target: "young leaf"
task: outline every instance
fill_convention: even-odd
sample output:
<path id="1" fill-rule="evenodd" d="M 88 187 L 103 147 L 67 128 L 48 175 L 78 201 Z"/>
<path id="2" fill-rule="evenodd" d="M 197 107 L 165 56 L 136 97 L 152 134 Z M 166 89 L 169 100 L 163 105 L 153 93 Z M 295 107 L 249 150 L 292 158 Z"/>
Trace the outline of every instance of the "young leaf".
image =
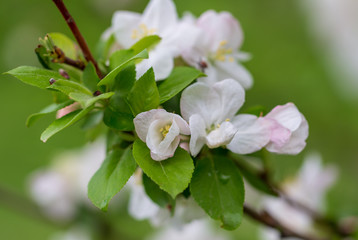
<path id="1" fill-rule="evenodd" d="M 189 153 L 184 150 L 180 148 L 177 149 L 175 155 L 171 158 L 167 159 L 163 161 L 156 161 L 152 159 L 150 155 L 150 151 L 144 142 L 138 139 L 134 142 L 133 151 L 133 155 L 137 163 L 141 168 L 145 174 L 153 180 L 160 188 L 169 193 L 172 198 L 174 198 L 180 193 L 184 191 L 190 182 L 191 178 L 194 168 L 193 161 L 191 158 Z"/>
<path id="2" fill-rule="evenodd" d="M 114 92 L 110 92 L 104 93 L 94 97 L 83 93 L 75 92 L 71 92 L 70 94 L 69 92 L 69 97 L 74 100 L 80 103 L 83 108 L 86 108 L 100 100 L 108 99 L 114 95 Z"/>
<path id="3" fill-rule="evenodd" d="M 173 207 L 175 204 L 175 200 L 166 192 L 160 189 L 160 187 L 155 183 L 145 174 L 144 173 L 142 178 L 144 187 L 146 193 L 150 198 L 150 199 L 161 207 L 169 207 L 167 206 Z"/>
<path id="4" fill-rule="evenodd" d="M 52 123 L 49 126 L 41 135 L 41 141 L 45 142 L 51 137 L 65 128 L 70 126 L 72 125 L 81 119 L 90 112 L 93 108 L 93 106 L 80 110 L 78 110 L 70 113 L 58 119 L 57 119 Z"/>
<path id="5" fill-rule="evenodd" d="M 46 107 L 39 112 L 37 113 L 32 114 L 27 118 L 26 125 L 28 127 L 32 126 L 36 121 L 45 115 L 56 112 L 61 109 L 73 103 L 75 101 L 69 100 L 66 101 L 58 104 L 56 103 L 54 103 Z"/>
<path id="6" fill-rule="evenodd" d="M 104 77 L 98 84 L 98 86 L 102 86 L 103 85 L 108 86 L 112 84 L 113 84 L 115 78 L 123 68 L 135 60 L 144 59 L 148 58 L 148 54 L 147 50 L 143 50 L 143 51 L 125 61 L 119 65 Z"/>
<path id="7" fill-rule="evenodd" d="M 83 72 L 82 79 L 85 86 L 93 92 L 95 92 L 97 89 L 97 85 L 100 80 L 97 74 L 94 66 L 92 62 L 89 62 Z"/>
<path id="8" fill-rule="evenodd" d="M 135 82 L 133 87 L 127 98 L 132 111 L 134 115 L 136 115 L 142 112 L 157 108 L 159 104 L 159 94 L 157 86 L 155 80 L 154 73 L 152 68 L 150 68 L 139 80 Z"/>
<path id="9" fill-rule="evenodd" d="M 188 67 L 176 67 L 171 74 L 163 83 L 159 85 L 160 103 L 163 103 L 173 97 L 181 91 L 197 78 L 205 76 L 202 72 L 194 68 Z"/>
<path id="10" fill-rule="evenodd" d="M 58 72 L 29 66 L 21 66 L 19 67 L 11 70 L 6 73 L 12 75 L 20 80 L 25 83 L 30 85 L 44 89 L 45 89 L 50 86 L 50 79 L 53 78 L 57 80 L 66 80 L 65 78 L 61 76 Z"/>
<path id="11" fill-rule="evenodd" d="M 104 211 L 106 211 L 108 207 L 109 202 L 123 187 L 134 172 L 136 168 L 136 163 L 132 155 L 132 151 L 130 145 L 126 150 L 116 149 L 108 154 L 106 158 L 102 164 L 100 168 L 94 175 L 91 179 L 88 185 L 88 196 L 94 205 Z"/>
<path id="12" fill-rule="evenodd" d="M 211 217 L 222 222 L 222 227 L 229 230 L 233 230 L 239 226 L 242 220 L 243 214 L 244 192 L 244 186 L 242 178 L 239 172 L 231 160 L 221 156 L 220 157 L 216 156 L 212 157 L 211 156 L 206 158 L 198 160 L 196 168 L 190 186 L 191 193 L 196 201 L 207 213 Z"/>
<path id="13" fill-rule="evenodd" d="M 72 81 L 66 80 L 56 80 L 53 84 L 47 87 L 47 89 L 54 89 L 59 91 L 67 95 L 68 95 L 71 93 L 80 93 L 92 96 L 92 95 L 91 91 L 82 85 L 78 83 Z"/>
<path id="14" fill-rule="evenodd" d="M 152 48 L 156 45 L 161 41 L 161 38 L 157 35 L 152 35 L 142 38 L 133 45 L 130 49 L 134 50 L 134 54 L 137 54 L 142 51 L 146 49 L 149 51 Z"/>
<path id="15" fill-rule="evenodd" d="M 76 46 L 76 43 L 64 34 L 56 32 L 54 32 L 48 34 L 52 40 L 55 46 L 56 46 L 62 50 L 64 52 L 66 56 L 72 59 L 78 59 L 78 58 L 81 53 L 78 46 Z"/>

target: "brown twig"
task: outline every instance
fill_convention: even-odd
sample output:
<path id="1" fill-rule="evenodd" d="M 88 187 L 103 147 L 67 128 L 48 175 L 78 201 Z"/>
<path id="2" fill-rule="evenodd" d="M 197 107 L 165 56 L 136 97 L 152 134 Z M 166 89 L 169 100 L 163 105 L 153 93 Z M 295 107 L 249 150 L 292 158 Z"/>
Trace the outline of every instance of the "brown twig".
<path id="1" fill-rule="evenodd" d="M 93 56 L 84 38 L 80 32 L 79 29 L 76 24 L 75 21 L 67 9 L 63 2 L 63 0 L 53 0 L 53 1 L 61 13 L 77 41 L 83 53 L 85 58 L 88 62 L 92 62 L 94 64 L 98 77 L 101 78 L 103 77 L 98 65 Z"/>
<path id="2" fill-rule="evenodd" d="M 256 211 L 252 208 L 246 205 L 244 205 L 244 213 L 249 216 L 256 221 L 260 222 L 262 224 L 275 229 L 279 231 L 281 235 L 282 238 L 291 237 L 299 238 L 305 240 L 325 240 L 323 239 L 312 236 L 304 235 L 296 232 L 286 227 L 281 224 L 273 217 L 267 212 L 266 211 L 262 212 L 258 212 Z"/>
<path id="3" fill-rule="evenodd" d="M 56 46 L 54 46 L 54 51 L 53 55 L 56 57 L 51 61 L 58 63 L 64 63 L 68 65 L 72 66 L 81 70 L 84 70 L 85 66 L 84 62 L 83 62 L 79 60 L 75 60 L 68 57 L 65 54 L 61 49 Z"/>

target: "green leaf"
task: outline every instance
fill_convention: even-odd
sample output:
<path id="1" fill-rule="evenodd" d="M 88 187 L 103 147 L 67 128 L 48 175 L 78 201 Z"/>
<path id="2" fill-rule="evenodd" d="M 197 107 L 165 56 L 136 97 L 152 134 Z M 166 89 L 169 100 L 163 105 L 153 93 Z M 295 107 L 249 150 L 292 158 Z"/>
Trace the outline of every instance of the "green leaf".
<path id="1" fill-rule="evenodd" d="M 65 54 L 68 57 L 72 59 L 78 59 L 81 54 L 81 53 L 78 46 L 77 46 L 75 42 L 65 35 L 61 33 L 55 32 L 47 34 L 51 37 L 51 38 L 55 46 L 56 46 L 62 50 Z"/>
<path id="2" fill-rule="evenodd" d="M 150 198 L 150 199 L 161 207 L 169 207 L 167 206 L 173 207 L 175 204 L 175 200 L 166 192 L 160 189 L 160 187 L 155 183 L 145 174 L 143 174 L 143 178 L 142 176 L 144 188 L 146 193 Z"/>
<path id="3" fill-rule="evenodd" d="M 149 51 L 152 48 L 158 44 L 161 40 L 161 38 L 157 35 L 149 35 L 151 36 L 147 36 L 143 38 L 142 38 L 134 44 L 131 48 L 133 51 L 134 49 L 134 54 L 137 54 L 146 49 Z"/>
<path id="4" fill-rule="evenodd" d="M 94 205 L 104 211 L 106 211 L 108 207 L 109 202 L 123 187 L 134 172 L 136 168 L 136 163 L 132 155 L 131 147 L 129 147 L 125 150 L 117 149 L 108 154 L 106 158 L 102 164 L 100 168 L 94 175 L 91 179 L 88 185 L 88 196 Z"/>
<path id="5" fill-rule="evenodd" d="M 68 100 L 66 101 L 58 104 L 54 103 L 46 107 L 39 112 L 37 113 L 32 114 L 27 118 L 26 125 L 28 127 L 32 126 L 37 120 L 46 115 L 52 113 L 56 112 L 61 109 L 73 103 L 73 101 L 72 100 Z"/>
<path id="6" fill-rule="evenodd" d="M 164 82 L 159 85 L 160 103 L 163 103 L 170 99 L 180 92 L 191 83 L 196 79 L 200 77 L 207 76 L 195 68 L 187 67 L 176 67 L 171 74 Z"/>
<path id="7" fill-rule="evenodd" d="M 106 60 L 108 57 L 110 50 L 112 46 L 115 42 L 115 38 L 114 34 L 111 34 L 108 38 L 104 40 L 102 39 L 101 38 L 96 48 L 96 59 L 101 59 Z"/>
<path id="8" fill-rule="evenodd" d="M 92 95 L 91 91 L 82 85 L 76 82 L 71 81 L 67 80 L 56 80 L 53 84 L 47 87 L 47 89 L 54 89 L 59 91 L 67 95 L 68 95 L 71 93 L 80 93 L 92 96 Z"/>
<path id="9" fill-rule="evenodd" d="M 152 159 L 150 155 L 150 151 L 144 142 L 138 139 L 134 142 L 133 151 L 133 155 L 137 163 L 141 168 L 145 174 L 153 180 L 160 188 L 169 193 L 172 198 L 174 198 L 180 193 L 184 191 L 190 182 L 191 178 L 194 168 L 193 161 L 191 158 L 189 153 L 182 149 L 178 147 L 174 156 L 163 161 L 156 161 Z"/>
<path id="10" fill-rule="evenodd" d="M 107 86 L 113 84 L 115 78 L 124 67 L 136 60 L 149 58 L 148 57 L 148 53 L 147 50 L 143 50 L 143 51 L 139 53 L 133 57 L 129 58 L 129 59 L 124 61 L 115 68 L 102 79 L 98 84 L 98 86 L 106 85 Z"/>
<path id="11" fill-rule="evenodd" d="M 95 92 L 97 89 L 97 85 L 100 80 L 97 74 L 94 66 L 92 62 L 89 62 L 83 72 L 82 79 L 85 86 L 93 92 Z"/>
<path id="12" fill-rule="evenodd" d="M 80 103 L 83 108 L 86 108 L 95 103 L 101 100 L 107 99 L 113 96 L 114 94 L 114 92 L 110 92 L 104 93 L 94 97 L 83 93 L 75 92 L 71 92 L 70 94 L 69 92 L 69 97 L 74 100 Z"/>
<path id="13" fill-rule="evenodd" d="M 50 79 L 53 78 L 57 80 L 65 80 L 58 72 L 29 66 L 21 66 L 19 67 L 14 69 L 7 72 L 5 73 L 12 75 L 20 80 L 25 83 L 30 85 L 44 89 L 45 89 L 50 86 Z"/>
<path id="14" fill-rule="evenodd" d="M 239 226 L 243 217 L 243 212 L 244 194 L 245 194 L 243 181 L 239 171 L 230 159 L 222 156 L 210 156 L 210 157 L 199 159 L 190 185 L 191 194 L 199 205 L 204 209 L 211 218 L 222 221 L 222 227 L 229 230 L 233 230 Z"/>
<path id="15" fill-rule="evenodd" d="M 134 115 L 136 115 L 142 112 L 157 108 L 159 104 L 159 94 L 157 86 L 155 80 L 154 73 L 152 68 L 150 68 L 139 80 L 135 82 L 133 87 L 127 98 L 132 111 Z"/>
<path id="16" fill-rule="evenodd" d="M 92 111 L 92 112 L 88 114 L 88 115 L 84 120 L 83 124 L 81 125 L 81 129 L 84 130 L 89 130 L 96 127 L 97 126 L 102 123 L 103 117 L 103 111 Z"/>
<path id="17" fill-rule="evenodd" d="M 129 106 L 124 97 L 122 97 L 120 93 L 117 92 L 110 100 L 109 104 L 106 108 L 104 114 L 104 122 L 108 127 L 119 130 L 124 131 L 130 131 L 134 130 L 134 126 L 133 121 L 134 117 Z"/>
<path id="18" fill-rule="evenodd" d="M 52 123 L 49 126 L 42 134 L 40 139 L 44 142 L 45 142 L 51 137 L 55 134 L 68 127 L 72 125 L 81 119 L 90 112 L 93 108 L 93 106 L 92 106 L 85 109 L 72 112 L 58 119 L 57 119 Z"/>
<path id="19" fill-rule="evenodd" d="M 131 90 L 133 86 L 136 81 L 136 75 L 135 64 L 131 64 L 121 70 L 120 72 L 115 79 L 114 88 L 113 88 L 115 92 L 119 94 L 121 96 L 127 96 L 128 94 Z"/>

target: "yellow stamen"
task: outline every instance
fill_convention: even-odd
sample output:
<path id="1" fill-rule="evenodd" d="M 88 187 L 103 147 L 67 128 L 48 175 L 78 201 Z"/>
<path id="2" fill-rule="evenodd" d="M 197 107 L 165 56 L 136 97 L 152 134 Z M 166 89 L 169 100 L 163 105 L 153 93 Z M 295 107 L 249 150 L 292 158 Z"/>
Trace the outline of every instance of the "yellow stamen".
<path id="1" fill-rule="evenodd" d="M 219 43 L 219 47 L 215 53 L 213 57 L 216 60 L 221 61 L 223 62 L 227 60 L 231 62 L 235 61 L 234 60 L 234 58 L 230 56 L 226 56 L 233 53 L 233 50 L 231 48 L 227 48 L 226 46 L 228 42 L 225 40 L 224 40 Z"/>
<path id="2" fill-rule="evenodd" d="M 164 139 L 165 138 L 169 131 L 171 127 L 171 124 L 169 124 L 165 125 L 162 129 L 161 127 L 160 131 L 162 135 Z"/>
<path id="3" fill-rule="evenodd" d="M 231 120 L 228 118 L 224 121 L 229 122 Z"/>
<path id="4" fill-rule="evenodd" d="M 148 28 L 147 25 L 146 25 L 142 23 L 142 24 L 139 25 L 138 28 L 133 30 L 132 33 L 131 38 L 134 39 L 140 39 L 147 36 L 155 34 L 157 31 L 157 30 L 153 28 L 151 29 Z"/>

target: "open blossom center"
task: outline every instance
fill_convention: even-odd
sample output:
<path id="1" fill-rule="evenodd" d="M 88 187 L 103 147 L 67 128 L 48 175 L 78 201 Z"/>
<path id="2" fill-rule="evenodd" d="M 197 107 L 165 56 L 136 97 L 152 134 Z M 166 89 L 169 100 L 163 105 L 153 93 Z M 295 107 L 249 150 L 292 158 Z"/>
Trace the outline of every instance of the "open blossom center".
<path id="1" fill-rule="evenodd" d="M 163 138 L 164 139 L 168 133 L 171 127 L 171 124 L 168 124 L 166 125 L 162 128 L 160 128 L 160 133 L 162 134 Z"/>
<path id="2" fill-rule="evenodd" d="M 233 49 L 231 48 L 226 48 L 227 42 L 228 41 L 224 40 L 220 42 L 219 47 L 216 51 L 213 57 L 214 60 L 220 61 L 224 62 L 228 60 L 229 62 L 233 62 L 234 60 L 235 59 L 231 56 L 229 56 L 233 53 Z"/>
<path id="3" fill-rule="evenodd" d="M 142 23 L 143 24 L 140 24 L 138 28 L 133 30 L 132 33 L 131 38 L 134 39 L 141 39 L 141 38 L 155 34 L 158 31 L 154 28 L 148 28 L 147 25 Z"/>

